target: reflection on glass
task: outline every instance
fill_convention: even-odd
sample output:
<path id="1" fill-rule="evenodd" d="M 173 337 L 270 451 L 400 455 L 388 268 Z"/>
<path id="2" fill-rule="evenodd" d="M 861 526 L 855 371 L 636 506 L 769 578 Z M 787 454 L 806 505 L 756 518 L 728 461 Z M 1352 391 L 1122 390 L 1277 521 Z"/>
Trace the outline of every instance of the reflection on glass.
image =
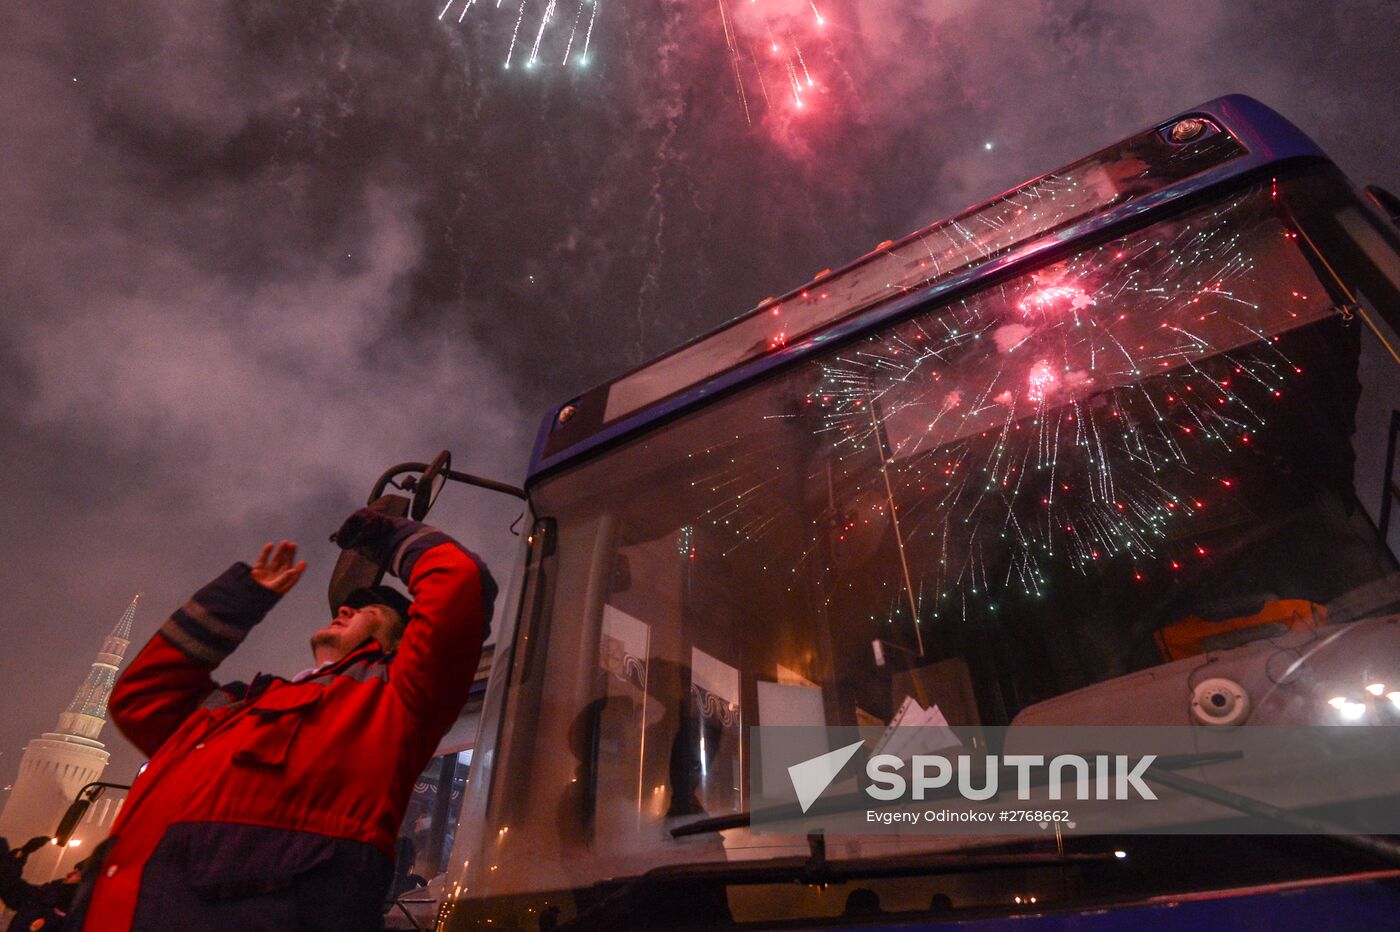
<path id="1" fill-rule="evenodd" d="M 463 799 L 471 758 L 471 751 L 443 755 L 433 758 L 415 782 L 397 843 L 396 876 L 416 875 L 426 881 L 447 870 L 447 858 L 454 842 L 454 835 Z"/>
<path id="2" fill-rule="evenodd" d="M 962 214 L 934 224 L 896 243 L 885 243 L 865 259 L 830 276 L 824 274 L 780 302 L 766 301 L 748 316 L 615 382 L 609 387 L 604 420 L 612 420 L 742 362 L 770 353 L 823 327 L 898 296 L 911 293 L 979 265 L 1021 243 L 1113 207 L 1124 205 L 1244 153 L 1236 139 L 1208 125 L 1207 134 L 1188 146 L 1172 145 L 1156 130 L 1118 144 L 1030 182 Z"/>
<path id="3" fill-rule="evenodd" d="M 770 857 L 775 852 L 741 831 L 672 840 L 668 829 L 683 822 L 742 813 L 750 793 L 741 730 L 754 724 L 887 724 L 896 719 L 971 727 L 1030 722 L 1190 724 L 1212 714 L 1210 696 L 1191 696 L 1202 662 L 1250 693 L 1249 724 L 1400 721 L 1399 573 L 1376 529 L 1387 421 L 1397 393 L 1393 365 L 1372 334 L 1335 303 L 1267 185 L 1077 252 L 804 362 L 543 483 L 534 496 L 536 511 L 558 523 L 552 550 L 533 562 L 497 768 L 530 779 L 495 782 L 488 806 L 487 859 L 517 865 L 508 889 L 566 889 L 671 863 Z"/>

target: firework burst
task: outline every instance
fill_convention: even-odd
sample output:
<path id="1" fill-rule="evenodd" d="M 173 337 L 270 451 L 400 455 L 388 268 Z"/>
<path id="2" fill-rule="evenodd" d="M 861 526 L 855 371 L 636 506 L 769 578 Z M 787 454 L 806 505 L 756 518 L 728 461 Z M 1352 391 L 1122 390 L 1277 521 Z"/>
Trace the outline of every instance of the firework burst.
<path id="1" fill-rule="evenodd" d="M 991 607 L 1011 596 L 1041 598 L 1067 573 L 1119 575 L 1131 585 L 1211 557 L 1211 533 L 1240 519 L 1251 481 L 1269 473 L 1290 398 L 1305 374 L 1283 334 L 1336 315 L 1264 192 L 1252 191 L 1235 200 L 1119 238 L 916 316 L 799 369 L 768 402 L 767 427 L 692 455 L 699 468 L 692 525 L 711 526 L 726 558 L 751 548 L 766 569 L 789 576 L 815 559 L 831 559 L 832 592 L 869 575 L 877 548 L 895 546 L 899 557 L 879 564 L 888 572 L 889 618 L 929 620 L 949 611 Z"/>
<path id="2" fill-rule="evenodd" d="M 790 0 L 737 0 L 717 0 L 719 16 L 730 61 L 736 96 L 747 122 L 751 125 L 767 113 L 784 112 L 792 116 L 807 110 L 825 88 L 803 49 L 804 42 L 810 46 L 826 29 L 827 23 L 815 3 Z M 785 89 L 781 94 L 769 93 L 770 82 Z M 762 108 L 756 108 L 761 98 Z"/>
<path id="3" fill-rule="evenodd" d="M 494 4 L 480 0 L 448 0 L 438 13 L 437 20 L 451 22 L 455 10 L 455 23 L 464 24 L 468 16 L 513 15 L 513 26 L 503 59 L 504 68 L 509 69 L 518 62 L 517 48 L 528 43 L 528 53 L 522 52 L 525 67 L 531 69 L 554 59 L 543 54 L 548 44 L 556 42 L 562 45 L 562 53 L 558 59 L 561 66 L 587 67 L 601 0 L 521 0 L 517 6 L 513 0 L 507 6 L 505 0 L 495 0 Z M 532 29 L 533 39 L 526 38 L 522 44 L 522 30 L 527 37 Z M 567 13 L 571 3 L 574 7 L 572 17 Z"/>

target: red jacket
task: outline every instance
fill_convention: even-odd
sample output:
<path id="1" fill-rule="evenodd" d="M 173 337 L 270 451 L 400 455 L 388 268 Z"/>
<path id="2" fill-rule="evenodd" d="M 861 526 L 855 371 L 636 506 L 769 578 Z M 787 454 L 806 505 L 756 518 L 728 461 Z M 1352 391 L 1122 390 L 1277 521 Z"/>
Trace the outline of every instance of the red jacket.
<path id="1" fill-rule="evenodd" d="M 194 828 L 200 849 L 220 849 L 219 859 L 241 870 L 247 860 L 286 860 L 285 850 L 240 851 L 235 828 L 257 826 L 365 843 L 389 857 L 415 781 L 466 701 L 488 624 L 496 588 L 483 564 L 441 532 L 399 518 L 392 564 L 414 596 L 409 623 L 396 652 L 386 653 L 373 639 L 334 665 L 298 682 L 260 675 L 251 685 L 216 686 L 209 673 L 277 601 L 275 595 L 252 580 L 247 564 L 236 565 L 178 610 L 121 674 L 108 707 L 117 726 L 151 761 L 135 782 L 112 832 L 113 841 L 87 907 L 84 930 L 130 929 L 143 889 L 143 869 L 170 827 Z"/>

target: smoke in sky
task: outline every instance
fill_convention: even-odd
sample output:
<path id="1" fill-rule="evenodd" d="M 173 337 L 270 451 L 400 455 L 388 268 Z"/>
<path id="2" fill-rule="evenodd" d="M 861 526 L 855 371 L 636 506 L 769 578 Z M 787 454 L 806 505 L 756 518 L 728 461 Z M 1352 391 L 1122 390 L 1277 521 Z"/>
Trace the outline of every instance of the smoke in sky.
<path id="1" fill-rule="evenodd" d="M 426 195 L 391 118 L 355 87 L 373 64 L 328 62 L 317 78 L 291 68 L 305 50 L 291 29 L 282 57 L 260 50 L 259 30 L 231 10 L 195 15 L 154 4 L 109 20 L 11 24 L 19 40 L 5 55 L 4 117 L 12 142 L 0 156 L 5 208 L 0 230 L 3 259 L 3 476 L 10 491 L 1 581 L 11 648 L 0 655 L 2 768 L 11 769 L 24 740 L 50 727 L 133 591 L 147 590 L 136 624 L 140 641 L 196 587 L 236 559 L 250 559 L 263 539 L 284 536 L 301 541 L 316 570 L 230 665 L 235 675 L 268 669 L 291 674 L 307 663 L 306 636 L 324 619 L 324 580 L 335 554 L 326 537 L 388 464 L 454 448 L 459 467 L 518 481 L 532 427 L 498 361 L 445 317 L 413 321 L 414 276 L 424 263 Z M 508 576 L 516 503 L 457 492 L 457 501 L 474 503 L 464 535 Z"/>

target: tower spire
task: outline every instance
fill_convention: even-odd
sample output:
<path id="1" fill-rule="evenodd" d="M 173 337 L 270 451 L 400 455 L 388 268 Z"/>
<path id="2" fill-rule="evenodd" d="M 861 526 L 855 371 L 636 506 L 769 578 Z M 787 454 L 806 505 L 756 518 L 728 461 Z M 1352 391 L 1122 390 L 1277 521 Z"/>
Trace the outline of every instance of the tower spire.
<path id="1" fill-rule="evenodd" d="M 105 724 L 107 705 L 123 656 L 129 645 L 136 608 L 142 594 L 137 593 L 103 642 L 88 675 L 65 711 L 60 714 L 57 728 L 27 743 L 17 777 L 0 813 L 0 834 L 10 838 L 26 838 L 50 833 L 81 787 L 100 778 L 109 760 L 109 753 L 97 738 Z M 99 805 L 97 818 L 89 813 L 79 830 L 89 842 L 101 838 L 117 811 L 106 798 Z M 41 870 L 53 861 L 41 862 Z"/>
<path id="2" fill-rule="evenodd" d="M 58 733 L 96 740 L 106 720 L 107 704 L 124 654 L 130 643 L 132 625 L 137 605 L 143 593 L 137 592 L 104 642 L 84 682 L 75 694 L 67 709 L 59 715 Z"/>

